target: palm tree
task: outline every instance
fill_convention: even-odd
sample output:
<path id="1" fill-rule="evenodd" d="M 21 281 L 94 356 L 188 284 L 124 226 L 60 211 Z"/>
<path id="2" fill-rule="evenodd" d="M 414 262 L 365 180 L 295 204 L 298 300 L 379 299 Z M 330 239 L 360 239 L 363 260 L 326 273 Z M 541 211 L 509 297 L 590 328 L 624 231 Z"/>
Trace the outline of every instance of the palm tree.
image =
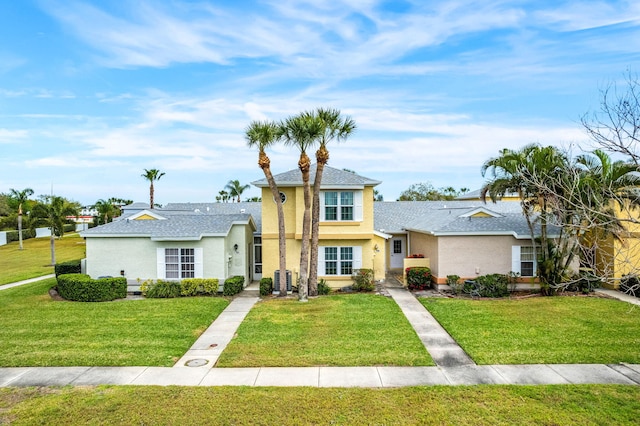
<path id="1" fill-rule="evenodd" d="M 236 201 L 239 202 L 241 201 L 241 195 L 245 190 L 250 188 L 250 185 L 246 184 L 247 185 L 241 185 L 239 180 L 230 180 L 225 187 L 225 189 L 228 189 L 231 197 L 236 197 Z"/>
<path id="2" fill-rule="evenodd" d="M 16 190 L 12 188 L 10 191 L 10 195 L 18 204 L 18 222 L 19 244 L 19 249 L 23 251 L 22 219 L 23 211 L 22 207 L 28 200 L 29 196 L 33 195 L 34 191 L 30 188 L 26 188 L 21 191 Z"/>
<path id="3" fill-rule="evenodd" d="M 78 207 L 74 204 L 69 202 L 61 196 L 46 196 L 47 203 L 38 203 L 33 207 L 32 214 L 39 222 L 44 224 L 51 229 L 50 245 L 51 251 L 51 265 L 55 265 L 55 236 L 63 237 L 64 233 L 64 225 L 68 216 L 72 216 L 77 215 Z"/>
<path id="4" fill-rule="evenodd" d="M 481 200 L 486 203 L 486 195 L 489 194 L 493 202 L 510 192 L 519 193 L 522 209 L 529 228 L 534 253 L 536 253 L 537 240 L 540 242 L 540 260 L 537 265 L 543 293 L 550 293 L 552 285 L 559 283 L 566 273 L 573 255 L 573 251 L 566 236 L 559 237 L 560 245 L 548 238 L 548 223 L 562 225 L 557 214 L 563 214 L 565 209 L 561 206 L 565 191 L 560 180 L 570 167 L 566 155 L 553 146 L 543 147 L 537 144 L 530 144 L 519 150 L 503 149 L 500 156 L 487 160 L 482 167 L 483 176 L 490 171 L 492 178 L 481 190 Z M 535 227 L 539 223 L 540 236 L 536 238 Z"/>
<path id="5" fill-rule="evenodd" d="M 149 169 L 151 170 L 144 169 L 145 172 L 141 176 L 150 182 L 150 208 L 153 209 L 154 207 L 154 182 L 160 179 L 166 173 L 161 172 L 157 169 Z"/>
<path id="6" fill-rule="evenodd" d="M 300 267 L 299 300 L 303 302 L 307 301 L 308 285 L 308 272 L 311 229 L 311 204 L 310 171 L 311 163 L 306 151 L 314 145 L 318 140 L 323 130 L 321 121 L 315 118 L 313 114 L 309 113 L 302 113 L 296 116 L 290 117 L 280 124 L 282 136 L 286 145 L 292 145 L 298 148 L 300 152 L 300 156 L 298 165 L 302 175 L 304 200 L 304 209 L 302 227 L 302 239 L 301 244 Z"/>
<path id="7" fill-rule="evenodd" d="M 279 244 L 279 283 L 275 283 L 279 289 L 279 296 L 286 297 L 287 293 L 286 280 L 286 242 L 284 212 L 279 190 L 270 169 L 270 159 L 266 154 L 265 149 L 275 144 L 280 138 L 280 128 L 278 124 L 271 122 L 252 121 L 245 131 L 245 137 L 249 147 L 257 147 L 259 151 L 259 156 L 258 165 L 263 170 L 273 196 L 277 209 Z"/>
<path id="8" fill-rule="evenodd" d="M 114 215 L 116 212 L 116 207 L 112 203 L 112 202 L 108 200 L 100 199 L 92 206 L 97 210 L 99 214 L 99 219 L 103 217 L 102 224 L 105 224 L 112 220 Z M 98 220 L 98 224 L 100 224 L 100 220 Z"/>
<path id="9" fill-rule="evenodd" d="M 311 118 L 319 121 L 321 125 L 321 132 L 318 139 L 319 145 L 316 155 L 316 159 L 317 165 L 313 188 L 313 200 L 310 261 L 309 278 L 309 294 L 313 296 L 317 295 L 317 287 L 319 246 L 320 198 L 320 191 L 324 167 L 328 163 L 329 157 L 329 152 L 326 145 L 333 140 L 342 141 L 349 137 L 356 129 L 355 121 L 348 117 L 341 117 L 340 111 L 336 109 L 327 109 L 319 108 L 313 113 L 309 114 Z"/>

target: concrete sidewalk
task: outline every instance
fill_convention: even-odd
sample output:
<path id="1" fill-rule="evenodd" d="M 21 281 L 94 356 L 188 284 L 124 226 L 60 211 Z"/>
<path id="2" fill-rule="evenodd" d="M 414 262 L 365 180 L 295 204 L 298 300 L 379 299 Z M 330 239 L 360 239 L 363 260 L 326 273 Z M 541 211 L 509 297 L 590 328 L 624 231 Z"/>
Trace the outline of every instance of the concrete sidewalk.
<path id="1" fill-rule="evenodd" d="M 0 290 L 3 290 L 35 282 L 47 279 L 54 278 L 56 274 L 51 274 L 43 276 L 12 283 L 3 285 L 0 285 Z"/>
<path id="2" fill-rule="evenodd" d="M 412 386 L 504 384 L 525 385 L 554 384 L 609 384 L 640 385 L 640 364 L 616 364 L 552 365 L 538 364 L 534 365 L 498 365 L 447 367 L 308 367 L 297 368 L 277 367 L 251 368 L 216 368 L 212 369 L 157 367 L 32 367 L 0 368 L 0 387 L 46 386 L 123 385 L 142 385 L 219 386 L 266 386 L 287 387 L 291 386 L 388 388 Z"/>
<path id="3" fill-rule="evenodd" d="M 394 300 L 398 305 L 416 332 L 421 341 L 433 359 L 437 366 L 444 367 L 451 367 L 472 366 L 476 364 L 448 333 L 416 298 L 416 297 L 405 288 L 387 287 L 386 289 Z"/>

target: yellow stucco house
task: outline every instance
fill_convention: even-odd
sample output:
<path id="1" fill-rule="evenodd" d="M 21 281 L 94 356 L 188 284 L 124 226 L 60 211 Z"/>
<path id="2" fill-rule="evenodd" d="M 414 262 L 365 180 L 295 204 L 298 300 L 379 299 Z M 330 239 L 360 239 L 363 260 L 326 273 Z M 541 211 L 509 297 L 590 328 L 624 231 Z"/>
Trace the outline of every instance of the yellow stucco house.
<path id="1" fill-rule="evenodd" d="M 373 269 L 375 280 L 385 279 L 386 270 L 386 243 L 392 236 L 374 229 L 374 201 L 373 188 L 381 182 L 354 173 L 325 166 L 320 194 L 320 220 L 318 277 L 326 280 L 327 284 L 334 288 L 350 285 L 353 270 L 363 268 Z M 293 283 L 298 278 L 302 235 L 302 220 L 304 211 L 303 184 L 300 171 L 297 169 L 273 176 L 280 190 L 285 217 L 285 228 L 287 243 L 287 269 L 291 271 Z M 262 189 L 261 269 L 269 276 L 278 268 L 278 226 L 276 206 L 265 178 L 251 183 Z M 310 176 L 315 176 L 315 164 L 311 169 Z"/>

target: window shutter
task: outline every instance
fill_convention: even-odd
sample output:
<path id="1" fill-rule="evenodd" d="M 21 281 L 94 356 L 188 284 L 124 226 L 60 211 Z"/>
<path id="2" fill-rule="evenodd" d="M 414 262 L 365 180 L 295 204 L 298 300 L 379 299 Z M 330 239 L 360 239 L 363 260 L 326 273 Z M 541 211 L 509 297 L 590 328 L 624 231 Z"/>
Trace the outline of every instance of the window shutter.
<path id="1" fill-rule="evenodd" d="M 363 191 L 354 191 L 354 221 L 362 221 L 363 219 Z"/>
<path id="2" fill-rule="evenodd" d="M 165 255 L 165 248 L 157 248 L 157 279 L 165 279 L 166 277 Z"/>
<path id="3" fill-rule="evenodd" d="M 325 247 L 319 247 L 318 258 L 318 267 L 317 272 L 318 270 L 318 275 L 322 275 L 320 276 L 326 275 L 325 264 Z"/>
<path id="4" fill-rule="evenodd" d="M 194 277 L 197 278 L 204 278 L 203 269 L 203 249 L 201 248 L 194 248 Z"/>
<path id="5" fill-rule="evenodd" d="M 325 211 L 325 195 L 324 191 L 321 191 L 319 195 L 320 205 L 320 221 L 324 221 L 326 220 Z M 325 271 L 323 270 L 322 270 L 323 272 Z"/>
<path id="6" fill-rule="evenodd" d="M 362 267 L 362 247 L 360 246 L 354 246 L 353 248 L 352 246 L 353 260 L 353 269 L 361 269 Z"/>
<path id="7" fill-rule="evenodd" d="M 520 251 L 520 246 L 512 246 L 512 264 L 511 268 L 512 272 L 519 273 L 521 273 L 521 262 L 520 258 L 521 254 Z"/>

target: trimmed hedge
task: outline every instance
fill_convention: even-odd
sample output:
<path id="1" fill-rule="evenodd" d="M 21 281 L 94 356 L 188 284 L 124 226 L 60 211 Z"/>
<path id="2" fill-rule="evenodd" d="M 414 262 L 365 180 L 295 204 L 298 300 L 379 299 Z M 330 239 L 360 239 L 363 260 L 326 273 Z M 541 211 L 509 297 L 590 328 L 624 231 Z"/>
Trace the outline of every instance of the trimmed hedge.
<path id="1" fill-rule="evenodd" d="M 487 275 L 479 276 L 474 280 L 465 280 L 463 288 L 464 292 L 473 296 L 486 297 L 504 297 L 509 295 L 509 290 L 508 286 L 509 282 L 509 276 L 502 274 L 489 274 Z"/>
<path id="2" fill-rule="evenodd" d="M 16 230 L 12 231 L 6 231 L 7 244 L 8 243 L 15 242 L 15 241 L 19 241 L 19 232 Z M 22 231 L 22 237 L 23 241 L 27 239 L 35 238 L 36 234 L 36 230 L 24 229 Z"/>
<path id="3" fill-rule="evenodd" d="M 245 280 L 244 276 L 232 276 L 234 277 L 227 278 L 224 283 L 223 290 L 223 296 L 233 296 L 241 292 L 243 288 Z"/>
<path id="4" fill-rule="evenodd" d="M 71 274 L 81 274 L 81 260 L 79 259 L 60 263 L 56 264 L 54 268 L 56 277 L 60 275 Z"/>
<path id="5" fill-rule="evenodd" d="M 219 280 L 214 278 L 207 279 L 203 278 L 189 278 L 181 280 L 181 295 L 184 296 L 211 295 L 215 295 L 218 293 L 219 285 Z"/>
<path id="6" fill-rule="evenodd" d="M 430 268 L 426 267 L 408 267 L 406 271 L 407 286 L 409 290 L 425 290 L 431 287 L 431 281 L 432 277 Z"/>
<path id="7" fill-rule="evenodd" d="M 265 277 L 260 280 L 260 295 L 262 296 L 266 296 L 273 293 L 273 279 L 270 277 Z"/>
<path id="8" fill-rule="evenodd" d="M 68 300 L 87 302 L 96 302 L 109 301 L 126 297 L 127 293 L 127 283 L 125 277 L 92 279 L 87 274 L 64 274 L 57 277 L 57 290 L 60 296 Z"/>

